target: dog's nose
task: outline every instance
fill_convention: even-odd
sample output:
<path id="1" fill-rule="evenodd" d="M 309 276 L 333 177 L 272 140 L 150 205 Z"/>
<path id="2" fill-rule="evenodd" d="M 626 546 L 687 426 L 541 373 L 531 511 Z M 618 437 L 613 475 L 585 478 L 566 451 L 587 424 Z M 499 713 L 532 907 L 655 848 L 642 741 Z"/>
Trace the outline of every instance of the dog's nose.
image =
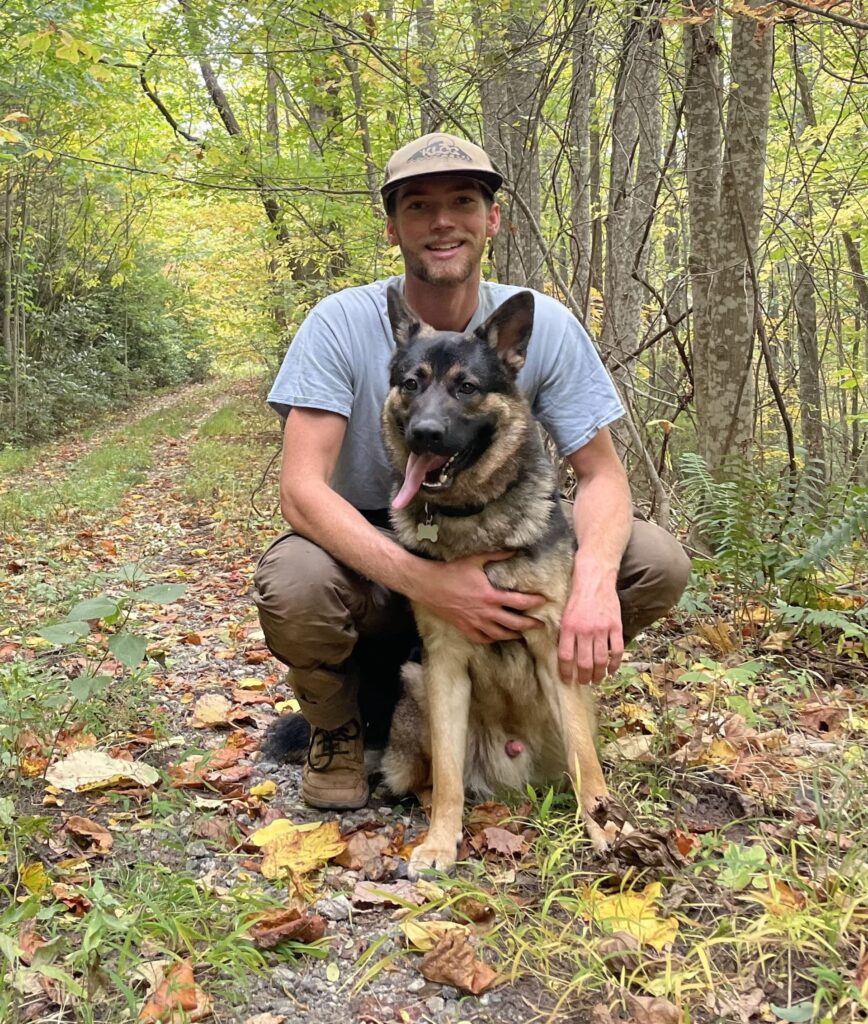
<path id="1" fill-rule="evenodd" d="M 430 418 L 414 422 L 407 432 L 406 438 L 411 449 L 428 450 L 434 449 L 444 441 L 445 435 L 445 425 L 440 421 Z"/>

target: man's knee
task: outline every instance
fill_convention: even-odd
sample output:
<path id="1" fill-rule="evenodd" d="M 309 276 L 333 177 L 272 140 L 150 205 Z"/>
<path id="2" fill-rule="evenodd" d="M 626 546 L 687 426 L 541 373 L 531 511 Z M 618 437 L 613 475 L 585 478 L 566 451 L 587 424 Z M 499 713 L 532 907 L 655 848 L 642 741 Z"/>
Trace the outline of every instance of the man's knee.
<path id="1" fill-rule="evenodd" d="M 630 542 L 624 556 L 619 577 L 619 590 L 626 603 L 637 607 L 644 606 L 652 608 L 659 614 L 677 604 L 686 587 L 691 569 L 691 562 L 681 544 L 670 534 L 653 524 L 636 519 Z"/>
<path id="2" fill-rule="evenodd" d="M 351 652 L 356 640 L 351 606 L 353 602 L 346 570 L 321 548 L 297 534 L 279 538 L 261 557 L 254 575 L 253 600 L 257 607 L 267 645 L 278 658 L 295 667 L 305 664 L 340 664 Z"/>

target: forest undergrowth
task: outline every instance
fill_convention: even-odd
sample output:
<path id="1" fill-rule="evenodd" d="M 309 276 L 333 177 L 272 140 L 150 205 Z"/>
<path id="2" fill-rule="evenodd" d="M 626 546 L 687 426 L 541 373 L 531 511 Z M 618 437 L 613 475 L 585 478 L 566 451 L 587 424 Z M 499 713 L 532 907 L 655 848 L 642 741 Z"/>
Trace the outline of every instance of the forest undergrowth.
<path id="1" fill-rule="evenodd" d="M 299 768 L 267 762 L 257 748 L 269 721 L 294 704 L 283 672 L 265 648 L 249 595 L 256 556 L 280 529 L 274 464 L 281 438 L 256 381 L 217 380 L 37 453 L 0 455 L 0 920 L 0 1016 L 5 1021 L 396 1021 L 631 1021 L 635 1024 L 865 1020 L 868 1009 L 868 817 L 866 638 L 856 580 L 832 579 L 815 617 L 795 614 L 801 593 L 771 588 L 767 566 L 751 574 L 746 541 L 734 567 L 723 558 L 700 560 L 682 607 L 640 638 L 625 667 L 600 688 L 601 749 L 611 786 L 637 827 L 603 862 L 593 856 L 568 795 L 532 791 L 468 809 L 458 872 L 411 884 L 405 861 L 427 825 L 418 805 L 396 803 L 378 786 L 367 809 L 338 816 L 309 811 L 299 799 Z M 791 549 L 776 565 L 794 577 L 799 554 Z"/>

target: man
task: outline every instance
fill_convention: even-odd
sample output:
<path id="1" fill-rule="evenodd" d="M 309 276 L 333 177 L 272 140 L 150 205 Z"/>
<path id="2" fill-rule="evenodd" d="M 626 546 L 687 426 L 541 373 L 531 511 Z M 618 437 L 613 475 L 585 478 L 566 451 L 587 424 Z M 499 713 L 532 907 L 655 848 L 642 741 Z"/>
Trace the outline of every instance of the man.
<path id="1" fill-rule="evenodd" d="M 392 474 L 379 436 L 379 414 L 388 389 L 388 366 L 394 347 L 386 307 L 387 280 L 333 294 L 315 307 L 297 332 L 268 400 L 286 420 L 281 478 L 281 508 L 294 532 L 277 540 L 263 556 L 256 571 L 254 596 L 267 644 L 276 657 L 291 667 L 291 683 L 312 733 L 303 776 L 303 798 L 318 808 L 358 808 L 368 801 L 359 700 L 395 685 L 397 665 L 406 658 L 414 635 L 407 599 L 422 603 L 480 644 L 516 638 L 539 625 L 532 612 L 544 600 L 538 595 L 500 591 L 491 586 L 483 569 L 485 562 L 509 556 L 507 551 L 445 563 L 418 558 L 395 543 L 387 524 Z M 680 598 L 690 565 L 678 542 L 654 525 L 633 520 L 629 487 L 607 426 L 624 411 L 587 335 L 569 311 L 551 298 L 535 292 L 535 326 L 519 382 L 534 411 L 572 467 L 579 483 L 573 512 L 578 543 L 571 596 L 562 621 L 558 655 L 564 685 L 586 685 L 619 668 L 625 641 L 663 614 Z M 462 139 L 438 132 L 416 140 L 391 155 L 382 189 L 389 241 L 400 247 L 405 264 L 404 298 L 423 321 L 440 330 L 464 331 L 478 325 L 517 288 L 480 282 L 484 249 L 500 228 L 500 209 L 493 197 L 503 181 L 482 149 Z"/>

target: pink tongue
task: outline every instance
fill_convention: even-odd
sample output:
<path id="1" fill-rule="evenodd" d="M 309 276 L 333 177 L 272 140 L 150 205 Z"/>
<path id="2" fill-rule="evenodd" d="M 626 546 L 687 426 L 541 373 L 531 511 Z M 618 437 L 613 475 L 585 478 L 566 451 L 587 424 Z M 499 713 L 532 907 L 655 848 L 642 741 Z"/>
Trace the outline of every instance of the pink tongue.
<path id="1" fill-rule="evenodd" d="M 406 507 L 419 490 L 427 473 L 444 465 L 448 461 L 446 457 L 433 454 L 420 454 L 410 453 L 405 470 L 405 476 L 402 486 L 392 502 L 392 508 L 401 509 Z"/>

